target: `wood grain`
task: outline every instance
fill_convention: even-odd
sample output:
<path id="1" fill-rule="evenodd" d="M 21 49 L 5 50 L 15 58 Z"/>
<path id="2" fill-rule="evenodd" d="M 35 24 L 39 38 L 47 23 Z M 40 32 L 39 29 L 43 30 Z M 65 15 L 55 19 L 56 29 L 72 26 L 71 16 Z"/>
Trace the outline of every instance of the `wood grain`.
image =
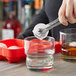
<path id="1" fill-rule="evenodd" d="M 55 57 L 54 66 L 55 68 L 47 72 L 37 72 L 31 71 L 26 68 L 25 62 L 18 64 L 12 63 L 14 64 L 9 64 L 9 63 L 4 61 L 0 61 L 0 76 L 76 76 L 76 63 L 73 63 L 67 62 L 61 59 L 61 54 L 56 54 Z"/>

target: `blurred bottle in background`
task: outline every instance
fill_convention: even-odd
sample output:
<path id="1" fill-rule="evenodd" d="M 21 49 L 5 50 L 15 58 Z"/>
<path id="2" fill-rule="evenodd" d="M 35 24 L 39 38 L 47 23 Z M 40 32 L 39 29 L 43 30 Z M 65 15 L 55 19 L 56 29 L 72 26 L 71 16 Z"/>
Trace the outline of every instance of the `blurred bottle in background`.
<path id="1" fill-rule="evenodd" d="M 34 0 L 18 0 L 18 18 L 20 22 L 23 26 L 22 25 L 23 29 L 22 31 L 23 33 L 25 29 L 26 30 L 29 26 L 32 20 L 33 14 L 34 16 L 34 10 L 35 12 L 34 7 Z"/>
<path id="2" fill-rule="evenodd" d="M 3 17 L 6 22 L 5 21 L 4 29 L 10 29 L 14 29 L 14 35 L 11 34 L 10 36 L 12 37 L 9 37 L 10 38 L 16 38 L 19 34 L 21 32 L 18 32 L 16 31 L 16 34 L 15 31 L 16 30 L 17 30 L 16 28 L 18 24 L 19 24 L 21 28 L 22 25 L 22 29 L 21 33 L 24 32 L 24 30 L 26 30 L 30 25 L 34 16 L 39 13 L 42 7 L 43 1 L 44 0 L 2 0 L 3 8 L 4 12 L 3 13 Z M 6 36 L 7 34 L 6 33 L 6 30 L 5 30 L 3 31 L 2 32 L 3 35 L 2 36 L 3 39 L 6 39 L 6 37 L 9 38 L 8 37 Z M 12 13 L 13 10 L 15 14 Z M 5 35 L 4 36 L 4 32 L 6 34 L 6 35 Z M 7 19 L 9 20 L 6 20 Z M 19 22 L 18 21 L 19 19 Z"/>
<path id="3" fill-rule="evenodd" d="M 24 26 L 25 24 L 24 30 L 26 30 L 29 26 L 31 23 L 32 17 L 31 10 L 31 6 L 27 4 L 25 6 L 25 14 L 24 12 L 25 16 L 25 21 Z"/>
<path id="4" fill-rule="evenodd" d="M 22 31 L 23 33 L 25 29 L 26 30 L 30 25 L 32 21 L 32 19 L 34 16 L 34 15 L 39 13 L 42 7 L 42 4 L 43 0 L 18 0 L 18 18 L 20 22 L 23 26 L 21 27 L 23 27 L 23 31 Z"/>
<path id="5" fill-rule="evenodd" d="M 1 0 L 2 2 L 3 11 L 2 9 L 3 13 L 3 20 L 6 20 L 9 13 L 10 2 L 12 3 L 13 2 L 13 6 L 15 13 L 16 11 L 16 17 L 17 15 L 17 0 Z M 11 2 L 11 1 L 12 1 L 12 2 Z"/>
<path id="6" fill-rule="evenodd" d="M 0 0 L 0 20 L 2 20 L 3 13 L 2 12 L 2 7 L 3 9 L 2 5 L 2 1 Z"/>
<path id="7" fill-rule="evenodd" d="M 34 2 L 35 14 L 39 14 L 40 11 L 42 7 L 43 0 L 34 0 Z"/>
<path id="8" fill-rule="evenodd" d="M 43 0 L 41 0 L 41 9 L 43 5 Z"/>
<path id="9" fill-rule="evenodd" d="M 13 39 L 17 37 L 21 32 L 22 27 L 18 20 L 17 20 L 16 16 L 16 12 L 14 11 L 13 2 L 12 0 L 9 4 L 10 5 L 9 8 L 9 14 L 6 21 L 5 20 L 5 24 L 2 30 L 2 40 L 7 39 Z"/>
<path id="10" fill-rule="evenodd" d="M 3 12 L 3 20 L 7 20 L 6 19 L 8 15 L 9 7 L 9 1 L 11 0 L 2 0 Z"/>
<path id="11" fill-rule="evenodd" d="M 18 9 L 18 19 L 20 22 L 23 28 L 24 26 L 24 10 L 25 0 L 18 0 L 18 7 L 17 5 Z"/>
<path id="12" fill-rule="evenodd" d="M 25 0 L 25 3 L 28 4 L 34 1 L 35 0 Z"/>
<path id="13" fill-rule="evenodd" d="M 34 0 L 32 0 L 32 2 L 31 0 L 29 4 L 31 7 L 32 19 L 35 14 L 34 2 Z"/>
<path id="14" fill-rule="evenodd" d="M 14 12 L 10 13 L 8 19 L 6 21 L 4 26 L 2 30 L 2 40 L 7 39 L 13 39 L 17 37 L 21 32 L 22 27 L 18 20 L 16 18 L 14 13 L 12 13 Z"/>

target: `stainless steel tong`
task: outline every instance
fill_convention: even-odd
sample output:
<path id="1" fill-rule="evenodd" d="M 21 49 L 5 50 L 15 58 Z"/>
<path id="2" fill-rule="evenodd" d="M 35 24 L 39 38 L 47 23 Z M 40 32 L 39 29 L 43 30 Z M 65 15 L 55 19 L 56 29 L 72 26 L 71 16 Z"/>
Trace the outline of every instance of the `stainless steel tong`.
<path id="1" fill-rule="evenodd" d="M 58 17 L 57 19 L 51 22 L 46 25 L 46 29 L 50 30 L 51 29 L 61 24 L 59 21 Z"/>
<path id="2" fill-rule="evenodd" d="M 49 30 L 61 24 L 59 21 L 58 17 L 57 19 L 51 22 L 46 25 L 47 26 L 46 29 Z M 68 21 L 67 18 L 66 20 Z"/>
<path id="3" fill-rule="evenodd" d="M 40 27 L 39 32 L 42 32 L 46 30 L 48 31 L 53 28 L 61 24 L 59 21 L 58 17 L 57 19 L 47 24 L 46 25 L 45 29 L 41 29 Z"/>
<path id="4" fill-rule="evenodd" d="M 35 27 L 33 31 L 35 37 L 40 38 L 38 39 L 42 39 L 45 38 L 48 34 L 50 29 L 51 29 L 61 24 L 59 21 L 58 17 L 57 19 L 47 24 L 43 24 L 45 25 L 39 24 L 36 26 Z M 41 27 L 41 25 L 42 25 L 44 27 Z M 38 26 L 38 27 L 37 28 L 37 26 Z"/>

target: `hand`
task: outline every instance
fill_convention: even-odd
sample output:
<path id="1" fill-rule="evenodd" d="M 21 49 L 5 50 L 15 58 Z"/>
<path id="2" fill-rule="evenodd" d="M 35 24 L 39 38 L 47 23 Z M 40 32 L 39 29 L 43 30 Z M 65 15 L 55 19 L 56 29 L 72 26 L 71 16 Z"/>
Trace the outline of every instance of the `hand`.
<path id="1" fill-rule="evenodd" d="M 62 4 L 59 10 L 58 16 L 59 15 L 59 21 L 60 21 L 60 23 L 61 23 L 66 26 L 68 25 L 68 22 L 72 24 L 76 23 L 76 0 L 63 0 Z M 68 19 L 66 20 L 66 19 Z M 68 22 L 67 21 L 68 20 Z"/>

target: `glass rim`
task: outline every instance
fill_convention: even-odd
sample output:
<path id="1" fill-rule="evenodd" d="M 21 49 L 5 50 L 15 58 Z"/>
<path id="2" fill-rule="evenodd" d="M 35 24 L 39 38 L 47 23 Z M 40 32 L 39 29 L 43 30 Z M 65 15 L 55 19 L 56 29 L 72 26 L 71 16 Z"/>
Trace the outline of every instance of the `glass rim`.
<path id="1" fill-rule="evenodd" d="M 67 29 L 63 29 L 59 31 L 61 34 L 68 35 L 66 34 L 71 35 L 76 35 L 76 33 L 68 32 L 64 32 L 68 30 L 70 31 L 71 30 L 76 30 L 76 28 L 65 28 Z"/>
<path id="2" fill-rule="evenodd" d="M 25 40 L 30 42 L 31 43 L 49 43 L 51 41 L 50 39 L 53 39 L 54 42 L 55 40 L 55 38 L 53 37 L 47 36 L 46 39 L 47 37 L 50 38 L 49 40 L 48 41 L 40 42 L 35 41 L 37 42 L 33 41 L 35 42 L 28 40 L 28 38 L 32 38 L 33 37 L 37 39 L 35 36 L 29 36 L 24 39 L 25 42 Z M 45 39 L 44 37 L 43 41 Z"/>

